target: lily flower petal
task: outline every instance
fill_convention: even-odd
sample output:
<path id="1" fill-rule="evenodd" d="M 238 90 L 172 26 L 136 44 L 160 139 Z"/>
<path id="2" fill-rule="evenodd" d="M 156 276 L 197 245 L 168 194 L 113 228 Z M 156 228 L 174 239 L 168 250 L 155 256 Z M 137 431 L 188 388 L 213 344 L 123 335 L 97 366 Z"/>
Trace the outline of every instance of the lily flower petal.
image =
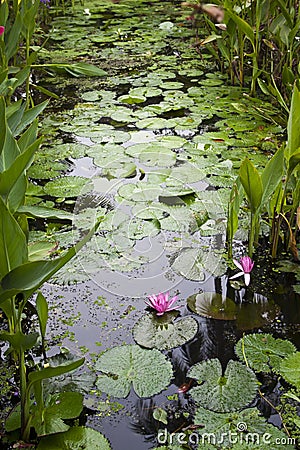
<path id="1" fill-rule="evenodd" d="M 157 295 L 152 295 L 148 297 L 148 301 L 144 302 L 151 308 L 155 310 L 157 315 L 160 316 L 167 312 L 174 310 L 178 310 L 179 306 L 173 306 L 174 302 L 177 300 L 177 296 L 175 296 L 169 300 L 169 293 L 167 292 L 166 294 L 160 293 Z"/>
<path id="2" fill-rule="evenodd" d="M 244 278 L 245 284 L 247 287 L 250 283 L 250 273 L 244 273 Z"/>

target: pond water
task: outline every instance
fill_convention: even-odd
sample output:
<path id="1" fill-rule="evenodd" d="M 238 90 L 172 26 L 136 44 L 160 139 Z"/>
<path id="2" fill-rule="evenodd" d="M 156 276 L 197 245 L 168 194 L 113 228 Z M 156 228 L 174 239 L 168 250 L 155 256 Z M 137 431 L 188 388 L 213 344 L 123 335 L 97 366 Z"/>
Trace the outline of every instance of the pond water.
<path id="1" fill-rule="evenodd" d="M 51 20 L 52 33 L 43 57 L 46 62 L 64 62 L 74 59 L 92 63 L 103 68 L 108 74 L 102 78 L 76 78 L 39 73 L 39 83 L 59 96 L 41 122 L 45 142 L 31 170 L 30 203 L 60 208 L 73 214 L 72 226 L 55 221 L 39 224 L 31 234 L 32 240 L 46 239 L 66 248 L 92 226 L 98 216 L 104 217 L 95 236 L 82 252 L 64 268 L 42 289 L 51 305 L 49 331 L 50 355 L 57 352 L 56 341 L 78 355 L 86 355 L 86 371 L 100 352 L 117 345 L 134 343 L 132 331 L 138 320 L 144 316 L 147 296 L 169 291 L 171 296 L 178 295 L 181 317 L 192 316 L 198 323 L 198 333 L 188 343 L 165 352 L 173 363 L 175 378 L 168 389 L 150 399 L 141 399 L 132 391 L 126 399 L 107 398 L 99 393 L 87 394 L 86 424 L 102 432 L 110 440 L 113 450 L 154 448 L 159 424 L 153 417 L 154 408 L 165 408 L 172 421 L 171 432 L 189 424 L 193 408 L 192 401 L 177 390 L 186 380 L 186 372 L 195 362 L 218 357 L 224 368 L 230 359 L 235 358 L 234 345 L 245 332 L 262 331 L 291 340 L 300 348 L 299 328 L 300 318 L 299 296 L 292 287 L 296 284 L 295 273 L 287 272 L 269 260 L 266 238 L 262 238 L 248 289 L 242 283 L 228 281 L 235 268 L 226 260 L 225 237 L 226 215 L 229 192 L 242 160 L 247 156 L 258 168 L 262 168 L 283 138 L 284 130 L 275 122 L 279 112 L 265 101 L 251 100 L 243 89 L 226 85 L 226 77 L 217 71 L 214 61 L 204 48 L 200 57 L 195 48 L 195 33 L 186 17 L 190 13 L 180 8 L 180 2 L 90 1 L 65 14 L 56 12 Z M 236 259 L 244 254 L 248 223 L 246 208 L 235 241 L 234 251 Z M 261 399 L 255 403 L 274 424 L 280 424 L 279 416 Z M 265 391 L 276 398 L 278 387 L 271 378 L 262 380 Z"/>

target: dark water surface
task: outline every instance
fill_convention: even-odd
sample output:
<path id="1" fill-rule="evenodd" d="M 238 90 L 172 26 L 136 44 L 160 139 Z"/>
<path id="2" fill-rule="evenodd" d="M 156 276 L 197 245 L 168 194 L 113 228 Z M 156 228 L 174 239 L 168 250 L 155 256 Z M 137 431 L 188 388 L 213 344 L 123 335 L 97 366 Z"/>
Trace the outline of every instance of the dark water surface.
<path id="1" fill-rule="evenodd" d="M 77 355 L 85 354 L 88 368 L 98 353 L 117 345 L 134 343 L 131 328 L 145 312 L 145 299 L 151 294 L 169 291 L 171 296 L 178 295 L 181 316 L 193 315 L 199 326 L 197 335 L 187 344 L 166 352 L 172 361 L 175 373 L 174 383 L 165 392 L 150 399 L 139 399 L 133 391 L 126 400 L 112 399 L 105 406 L 105 396 L 87 395 L 89 408 L 85 423 L 102 432 L 110 440 L 113 450 L 155 448 L 158 429 L 162 424 L 152 418 L 154 407 L 166 408 L 172 420 L 171 432 L 189 423 L 193 407 L 190 399 L 182 394 L 174 397 L 179 387 L 186 382 L 185 372 L 196 362 L 219 357 L 223 367 L 234 357 L 234 345 L 245 332 L 271 332 L 274 336 L 292 340 L 299 347 L 300 301 L 292 286 L 296 282 L 293 274 L 276 271 L 278 267 L 270 262 L 264 240 L 258 250 L 250 286 L 232 285 L 228 279 L 235 271 L 228 269 L 224 258 L 226 206 L 224 202 L 242 159 L 246 154 L 261 168 L 274 148 L 266 148 L 266 142 L 258 135 L 252 145 L 243 141 L 238 131 L 215 123 L 229 115 L 239 121 L 239 113 L 232 113 L 230 104 L 243 100 L 243 90 L 228 87 L 224 76 L 218 73 L 208 53 L 203 51 L 202 60 L 195 50 L 194 32 L 185 18 L 189 13 L 182 10 L 178 2 L 99 2 L 86 4 L 74 13 L 53 17 L 54 33 L 48 46 L 53 61 L 75 58 L 99 65 L 108 72 L 107 78 L 41 78 L 40 83 L 60 95 L 60 100 L 52 102 L 52 110 L 44 120 L 48 146 L 59 149 L 61 145 L 71 144 L 67 158 L 69 166 L 66 176 L 79 176 L 93 181 L 93 192 L 69 199 L 62 192 L 58 199 L 52 194 L 46 198 L 65 209 L 74 209 L 74 231 L 80 233 L 86 207 L 95 207 L 99 198 L 110 203 L 105 212 L 111 214 L 113 226 L 109 229 L 100 229 L 99 236 L 107 240 L 109 249 L 103 251 L 102 245 L 73 262 L 43 289 L 51 306 L 50 313 L 49 340 L 54 343 L 59 341 Z M 219 293 L 224 300 L 227 296 L 239 306 L 236 320 L 220 320 L 193 314 L 186 305 L 187 298 L 202 292 Z M 155 150 L 149 152 L 149 158 L 141 157 L 135 146 L 159 141 L 166 137 L 180 138 L 170 151 L 162 151 L 161 163 L 155 159 Z M 145 219 L 147 211 L 153 204 L 153 198 L 146 189 L 123 194 L 125 185 L 161 185 L 161 190 L 155 198 L 154 208 L 165 206 L 167 212 L 156 220 Z M 193 221 L 188 214 L 198 196 L 214 230 L 209 232 Z M 124 103 L 120 97 L 139 87 L 159 90 L 143 100 L 130 99 Z M 166 178 L 151 179 L 152 175 L 163 176 L 168 168 L 179 169 L 184 163 L 187 173 L 173 172 L 173 186 L 180 191 L 177 195 L 169 195 L 170 184 Z M 244 254 L 248 226 L 246 219 L 235 243 L 236 258 Z M 122 151 L 133 149 L 129 156 L 114 148 L 107 160 L 102 159 L 103 146 L 108 143 L 122 147 Z M 257 399 L 256 405 L 276 424 L 280 421 L 270 408 Z M 272 378 L 264 381 L 264 387 L 269 394 L 279 391 Z M 215 193 L 211 204 L 200 198 L 202 191 Z M 274 141 L 282 139 L 282 131 L 273 125 Z M 149 124 L 140 122 L 148 117 L 166 121 Z M 191 166 L 202 172 L 204 176 L 189 175 Z M 218 133 L 232 134 L 230 143 Z M 244 136 L 255 132 L 251 127 L 242 131 Z M 91 224 L 97 213 L 92 212 L 86 222 Z M 52 345 L 49 356 L 57 351 L 57 345 Z M 94 145 L 102 146 L 96 156 Z M 199 261 L 191 250 L 201 253 Z M 270 122 L 264 122 L 268 136 Z M 179 194 L 182 188 L 193 191 Z M 196 95 L 196 89 L 201 89 L 201 97 Z M 159 104 L 160 113 L 152 109 Z M 136 165 L 131 174 L 129 164 Z M 198 153 L 202 158 L 200 162 L 194 155 Z M 163 222 L 168 216 L 173 222 Z M 133 91 L 132 97 L 142 96 Z M 216 131 L 213 137 L 205 135 Z M 226 104 L 226 94 L 231 96 Z M 261 118 L 256 127 L 261 127 Z"/>

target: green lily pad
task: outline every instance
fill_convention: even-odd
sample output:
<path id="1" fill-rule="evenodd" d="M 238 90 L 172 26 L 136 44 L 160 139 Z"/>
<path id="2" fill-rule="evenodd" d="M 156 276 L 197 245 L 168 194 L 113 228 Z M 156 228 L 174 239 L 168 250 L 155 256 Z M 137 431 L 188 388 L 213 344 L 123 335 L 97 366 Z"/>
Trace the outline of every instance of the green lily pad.
<path id="1" fill-rule="evenodd" d="M 123 95 L 118 98 L 118 101 L 122 103 L 131 104 L 137 104 L 142 103 L 147 100 L 145 96 L 131 95 Z"/>
<path id="2" fill-rule="evenodd" d="M 186 207 L 176 206 L 167 206 L 166 204 L 165 211 L 168 216 L 160 219 L 160 225 L 162 230 L 177 231 L 181 232 L 184 231 L 193 233 L 199 228 L 197 220 L 196 215 Z"/>
<path id="3" fill-rule="evenodd" d="M 151 350 L 142 349 L 136 345 L 127 345 L 125 346 L 115 347 L 103 353 L 97 360 L 95 365 L 95 369 L 104 373 L 98 377 L 97 385 L 98 389 L 116 397 L 126 398 L 129 393 L 132 385 L 137 395 L 141 397 L 150 397 L 160 392 L 168 386 L 171 380 L 173 373 L 171 364 L 162 353 L 155 349 Z"/>
<path id="4" fill-rule="evenodd" d="M 207 253 L 203 250 L 199 248 L 183 248 L 174 261 L 171 266 L 174 271 L 179 274 L 190 280 L 197 281 L 204 281 L 206 277 L 205 271 L 216 276 L 220 276 L 226 271 L 226 267 L 222 258 L 218 256 L 211 252 Z"/>
<path id="5" fill-rule="evenodd" d="M 247 335 L 238 341 L 235 347 L 236 354 L 243 362 L 246 357 L 247 362 L 251 368 L 257 371 L 267 372 L 271 372 L 271 370 L 279 371 L 284 358 L 287 357 L 296 351 L 295 347 L 289 340 L 276 339 L 269 334 L 262 334 L 255 334 Z"/>
<path id="6" fill-rule="evenodd" d="M 38 445 L 37 450 L 75 450 L 82 449 L 105 450 L 112 450 L 108 440 L 100 433 L 93 429 L 85 427 L 72 427 L 66 432 L 44 437 L 41 440 Z"/>
<path id="7" fill-rule="evenodd" d="M 253 401 L 257 392 L 258 387 L 258 383 L 254 372 L 240 362 L 230 360 L 223 375 L 221 363 L 218 359 L 211 359 L 199 363 L 193 366 L 187 373 L 188 377 L 197 379 L 200 385 L 191 389 L 190 393 L 197 404 L 201 404 L 201 406 L 210 410 L 218 412 L 225 412 L 236 411 L 247 405 Z"/>
<path id="8" fill-rule="evenodd" d="M 173 316 L 168 315 L 168 320 L 165 319 L 166 314 L 162 318 L 158 317 L 154 314 L 149 314 L 142 317 L 135 325 L 133 329 L 133 336 L 136 342 L 140 345 L 147 348 L 156 348 L 162 350 L 168 350 L 182 345 L 193 338 L 197 332 L 198 328 L 198 324 L 196 320 L 189 316 L 179 319 L 175 321 Z"/>
<path id="9" fill-rule="evenodd" d="M 217 448 L 213 443 L 222 442 L 222 449 L 247 450 L 276 450 L 279 445 L 274 442 L 286 442 L 287 435 L 276 427 L 267 423 L 265 419 L 256 408 L 248 408 L 241 411 L 219 413 L 211 411 L 202 407 L 196 409 L 195 419 L 195 423 L 203 425 L 196 431 L 199 435 L 199 450 L 208 448 L 212 450 Z M 289 450 L 295 447 L 291 445 L 287 444 L 283 447 Z M 263 438 L 268 436 L 265 444 Z"/>
<path id="10" fill-rule="evenodd" d="M 44 189 L 45 193 L 51 196 L 56 197 L 76 197 L 84 193 L 86 193 L 92 190 L 93 186 L 92 182 L 90 182 L 87 178 L 72 176 L 60 178 L 50 181 L 44 185 Z"/>
<path id="11" fill-rule="evenodd" d="M 194 294 L 187 299 L 187 303 L 190 310 L 199 315 L 210 318 L 221 320 L 235 320 L 237 315 L 237 306 L 234 301 L 228 298 L 223 298 L 222 295 L 214 292 L 203 292 L 205 293 Z"/>
<path id="12" fill-rule="evenodd" d="M 159 233 L 160 228 L 158 221 L 149 220 L 147 221 L 136 218 L 132 218 L 129 222 L 123 222 L 118 229 L 122 236 L 123 237 L 127 237 L 130 239 L 141 239 L 145 237 L 152 236 L 152 237 Z"/>
<path id="13" fill-rule="evenodd" d="M 175 121 L 171 121 L 171 119 L 167 119 L 155 117 L 148 117 L 150 118 L 143 119 L 136 122 L 136 127 L 140 129 L 156 129 L 171 128 L 175 126 L 176 125 Z"/>
<path id="14" fill-rule="evenodd" d="M 280 365 L 280 369 L 279 371 L 283 378 L 291 384 L 297 387 L 297 389 L 300 389 L 300 352 L 295 352 L 297 353 L 292 354 L 285 358 L 283 360 Z"/>
<path id="15" fill-rule="evenodd" d="M 122 197 L 129 200 L 133 200 L 137 202 L 146 202 L 151 201 L 158 200 L 158 197 L 164 192 L 160 186 L 142 183 L 143 182 L 139 182 L 135 184 L 127 184 L 120 187 L 117 193 Z"/>
<path id="16" fill-rule="evenodd" d="M 139 158 L 140 162 L 148 166 L 168 167 L 174 165 L 176 161 L 176 153 L 169 149 L 164 147 L 156 148 L 148 147 L 139 154 Z M 153 147 L 155 147 L 154 145 L 153 143 Z"/>

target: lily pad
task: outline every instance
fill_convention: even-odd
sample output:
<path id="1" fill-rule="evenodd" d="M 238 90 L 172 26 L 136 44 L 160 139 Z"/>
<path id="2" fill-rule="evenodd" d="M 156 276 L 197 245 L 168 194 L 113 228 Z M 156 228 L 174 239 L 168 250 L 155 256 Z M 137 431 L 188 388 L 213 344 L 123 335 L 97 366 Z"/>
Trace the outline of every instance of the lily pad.
<path id="1" fill-rule="evenodd" d="M 213 292 L 206 292 L 202 293 L 194 294 L 187 299 L 187 303 L 190 310 L 199 315 L 210 318 L 221 320 L 235 320 L 237 315 L 237 307 L 233 300 L 229 298 L 223 298 L 221 294 Z"/>
<path id="2" fill-rule="evenodd" d="M 222 367 L 219 359 L 210 359 L 212 360 L 203 361 L 193 366 L 187 373 L 188 377 L 197 379 L 200 385 L 191 389 L 190 392 L 196 403 L 207 409 L 218 412 L 225 412 L 236 411 L 247 405 L 253 401 L 257 392 L 258 384 L 256 377 L 253 371 L 241 363 L 236 361 L 230 360 L 224 374 L 222 372 Z"/>
<path id="3" fill-rule="evenodd" d="M 195 423 L 203 426 L 196 431 L 199 435 L 199 445 L 198 449 L 207 448 L 213 450 L 217 446 L 206 447 L 204 443 L 217 443 L 222 442 L 222 449 L 247 450 L 276 450 L 279 444 L 275 444 L 277 437 L 279 442 L 286 442 L 287 435 L 276 427 L 267 423 L 265 419 L 256 408 L 248 408 L 240 411 L 221 413 L 210 411 L 200 406 L 196 411 L 195 418 Z M 283 447 L 289 450 L 295 447 L 287 444 Z M 264 445 L 263 436 L 269 436 Z M 238 442 L 233 445 L 233 441 Z M 260 444 L 255 444 L 258 440 Z M 256 439 L 260 437 L 261 435 L 262 439 Z"/>
<path id="4" fill-rule="evenodd" d="M 44 437 L 41 440 L 38 445 L 37 450 L 75 450 L 82 449 L 105 450 L 112 450 L 108 440 L 100 433 L 93 429 L 85 427 L 72 427 L 66 432 Z"/>
<path id="5" fill-rule="evenodd" d="M 97 382 L 98 389 L 116 397 L 126 398 L 129 393 L 132 385 L 137 395 L 141 397 L 150 397 L 164 390 L 170 383 L 173 373 L 171 364 L 162 353 L 155 349 L 151 350 L 142 349 L 136 345 L 127 345 L 125 346 L 115 347 L 103 353 L 97 360 L 95 366 L 96 370 L 103 372 L 104 374 L 99 376 Z"/>
<path id="6" fill-rule="evenodd" d="M 296 352 L 296 353 L 290 355 L 283 360 L 280 365 L 280 373 L 284 378 L 287 381 L 293 385 L 297 387 L 297 389 L 300 389 L 300 352 Z"/>
<path id="7" fill-rule="evenodd" d="M 44 189 L 45 193 L 51 196 L 56 197 L 76 197 L 84 193 L 91 191 L 94 185 L 88 179 L 83 177 L 69 176 L 70 177 L 59 178 L 51 181 L 45 184 Z"/>
<path id="8" fill-rule="evenodd" d="M 158 200 L 158 197 L 164 192 L 160 186 L 142 183 L 143 182 L 139 182 L 135 184 L 127 184 L 120 187 L 117 193 L 122 197 L 129 200 L 133 200 L 137 202 L 144 202 Z"/>
<path id="9" fill-rule="evenodd" d="M 142 317 L 135 325 L 133 329 L 133 336 L 136 342 L 140 345 L 147 348 L 156 348 L 162 350 L 168 350 L 182 345 L 193 338 L 197 332 L 198 328 L 198 322 L 193 318 L 188 316 L 174 321 L 174 317 L 168 315 L 168 320 L 162 320 L 166 314 L 161 318 L 160 318 L 153 314 L 149 314 Z"/>
<path id="10" fill-rule="evenodd" d="M 246 357 L 247 362 L 251 368 L 257 371 L 267 372 L 271 372 L 271 370 L 279 371 L 284 358 L 287 357 L 296 351 L 295 347 L 289 340 L 276 339 L 269 334 L 260 333 L 262 334 L 253 334 L 245 336 L 237 342 L 235 349 L 237 355 L 243 362 Z"/>
<path id="11" fill-rule="evenodd" d="M 171 266 L 174 271 L 179 274 L 190 280 L 197 281 L 204 281 L 206 277 L 205 271 L 216 276 L 221 276 L 225 272 L 226 268 L 223 259 L 211 252 L 207 253 L 203 250 L 199 248 L 183 248 L 176 258 Z"/>

